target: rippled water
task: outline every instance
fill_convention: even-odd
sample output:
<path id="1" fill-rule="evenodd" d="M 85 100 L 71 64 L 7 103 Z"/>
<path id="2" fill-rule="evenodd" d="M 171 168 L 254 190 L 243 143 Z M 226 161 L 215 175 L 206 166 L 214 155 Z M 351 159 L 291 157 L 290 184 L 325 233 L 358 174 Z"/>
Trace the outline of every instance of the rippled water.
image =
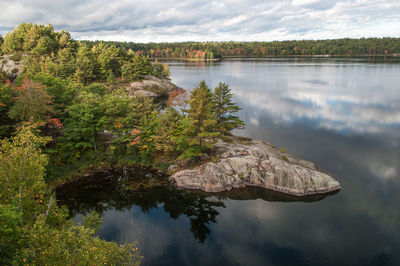
<path id="1" fill-rule="evenodd" d="M 184 88 L 194 88 L 202 78 L 213 88 L 221 81 L 228 83 L 235 95 L 235 101 L 243 108 L 240 115 L 247 124 L 245 130 L 238 130 L 236 134 L 265 140 L 294 155 L 315 162 L 321 169 L 332 174 L 343 185 L 340 193 L 321 199 L 317 198 L 296 202 L 291 198 L 263 190 L 251 189 L 216 195 L 177 190 L 155 173 L 119 169 L 101 173 L 82 183 L 76 183 L 64 188 L 59 197 L 78 218 L 92 208 L 102 212 L 104 223 L 99 233 L 102 238 L 122 243 L 138 240 L 146 265 L 347 265 L 400 265 L 400 60 L 330 59 L 235 59 L 209 63 L 183 62 L 170 62 L 171 77 L 173 82 Z"/>

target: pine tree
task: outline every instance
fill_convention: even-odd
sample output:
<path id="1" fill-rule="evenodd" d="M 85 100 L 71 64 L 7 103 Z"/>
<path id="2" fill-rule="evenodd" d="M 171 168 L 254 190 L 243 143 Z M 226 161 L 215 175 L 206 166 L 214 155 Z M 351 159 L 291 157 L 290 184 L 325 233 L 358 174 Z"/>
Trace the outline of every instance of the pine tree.
<path id="1" fill-rule="evenodd" d="M 178 112 L 178 111 L 173 108 L 167 108 L 165 112 L 158 114 L 158 125 L 155 131 L 155 135 L 153 136 L 155 149 L 158 151 L 168 155 L 175 153 L 177 149 L 176 138 L 182 133 L 179 128 L 179 124 L 182 117 Z"/>
<path id="2" fill-rule="evenodd" d="M 98 63 L 92 52 L 87 46 L 86 44 L 81 44 L 76 55 L 76 70 L 74 76 L 75 76 L 75 80 L 84 84 L 86 84 L 96 79 L 98 72 L 99 68 Z"/>
<path id="3" fill-rule="evenodd" d="M 213 101 L 212 100 L 212 93 L 206 84 L 204 80 L 191 92 L 191 96 L 189 100 L 190 107 L 187 111 L 188 115 L 189 123 L 184 133 L 184 135 L 188 147 L 186 148 L 181 156 L 183 158 L 191 158 L 201 156 L 204 149 L 209 149 L 213 148 L 211 141 L 220 134 L 215 129 L 217 122 L 212 112 Z"/>
<path id="4" fill-rule="evenodd" d="M 232 102 L 232 97 L 233 95 L 230 90 L 227 84 L 219 82 L 219 86 L 215 88 L 213 98 L 213 106 L 212 110 L 217 120 L 218 125 L 217 126 L 219 132 L 223 135 L 230 135 L 231 130 L 244 125 L 244 122 L 238 117 L 231 114 L 235 113 L 242 109 L 237 104 Z"/>

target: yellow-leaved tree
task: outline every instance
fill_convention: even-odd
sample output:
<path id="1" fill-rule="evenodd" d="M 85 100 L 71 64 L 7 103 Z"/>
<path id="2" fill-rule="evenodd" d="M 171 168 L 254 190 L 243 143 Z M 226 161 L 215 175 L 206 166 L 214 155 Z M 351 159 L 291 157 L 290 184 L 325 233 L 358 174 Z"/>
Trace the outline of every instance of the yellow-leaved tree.
<path id="1" fill-rule="evenodd" d="M 123 245 L 99 239 L 96 235 L 101 223 L 98 214 L 91 214 L 85 221 L 85 225 L 74 225 L 73 221 L 68 218 L 67 210 L 57 206 L 54 193 L 48 188 L 44 180 L 45 170 L 47 159 L 46 155 L 42 153 L 41 148 L 48 140 L 35 134 L 35 124 L 28 127 L 21 127 L 15 136 L 10 139 L 1 140 L 0 145 L 0 265 L 12 264 L 55 265 L 87 265 L 110 264 L 119 265 L 123 264 L 132 265 L 138 265 L 141 259 L 138 253 L 135 243 Z"/>

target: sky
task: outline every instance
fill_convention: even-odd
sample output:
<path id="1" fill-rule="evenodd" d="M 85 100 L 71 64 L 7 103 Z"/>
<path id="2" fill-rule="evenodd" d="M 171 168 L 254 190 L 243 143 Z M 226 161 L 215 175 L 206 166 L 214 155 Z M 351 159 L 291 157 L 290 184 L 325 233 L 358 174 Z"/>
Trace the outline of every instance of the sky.
<path id="1" fill-rule="evenodd" d="M 28 22 L 44 24 L 51 24 L 58 30 L 68 30 L 74 39 L 146 42 L 212 41 L 263 41 L 286 40 L 322 39 L 374 37 L 400 37 L 400 0 L 347 0 L 339 1 L 327 0 L 323 1 L 315 0 L 223 0 L 208 1 L 194 0 L 189 1 L 175 0 L 149 0 L 145 1 L 127 0 L 13 0 L 0 0 L 0 7 L 1 13 L 0 20 L 0 34 L 4 35 L 22 22 Z"/>

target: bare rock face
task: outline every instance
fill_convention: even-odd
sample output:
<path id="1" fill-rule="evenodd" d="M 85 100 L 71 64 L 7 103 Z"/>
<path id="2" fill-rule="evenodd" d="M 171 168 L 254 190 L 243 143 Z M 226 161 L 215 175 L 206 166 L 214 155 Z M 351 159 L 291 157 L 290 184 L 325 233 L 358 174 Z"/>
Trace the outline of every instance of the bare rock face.
<path id="1" fill-rule="evenodd" d="M 22 73 L 23 69 L 23 67 L 19 60 L 14 60 L 15 55 L 2 55 L 4 56 L 0 56 L 0 71 L 4 72 L 6 75 L 10 80 L 14 80 L 18 75 Z"/>
<path id="2" fill-rule="evenodd" d="M 133 94 L 134 96 L 138 96 L 151 98 L 155 98 L 160 96 L 160 95 L 154 92 L 149 91 L 145 90 L 136 90 L 138 91 L 134 91 Z"/>
<path id="3" fill-rule="evenodd" d="M 172 175 L 171 179 L 175 180 L 177 186 L 190 189 L 199 189 L 208 192 L 219 192 L 247 186 L 256 186 L 296 196 L 303 196 L 328 193 L 341 189 L 340 184 L 329 175 L 318 170 L 312 162 L 304 161 L 282 153 L 271 145 L 261 141 L 252 140 L 248 145 L 246 144 L 219 142 L 215 145 L 217 157 L 217 162 L 208 162 L 192 169 L 181 170 Z"/>
<path id="4" fill-rule="evenodd" d="M 151 97 L 153 98 L 165 95 L 174 90 L 184 90 L 177 86 L 167 79 L 161 79 L 150 75 L 146 75 L 142 81 L 131 82 L 126 89 L 132 96 L 137 96 L 139 95 L 145 97 Z"/>

